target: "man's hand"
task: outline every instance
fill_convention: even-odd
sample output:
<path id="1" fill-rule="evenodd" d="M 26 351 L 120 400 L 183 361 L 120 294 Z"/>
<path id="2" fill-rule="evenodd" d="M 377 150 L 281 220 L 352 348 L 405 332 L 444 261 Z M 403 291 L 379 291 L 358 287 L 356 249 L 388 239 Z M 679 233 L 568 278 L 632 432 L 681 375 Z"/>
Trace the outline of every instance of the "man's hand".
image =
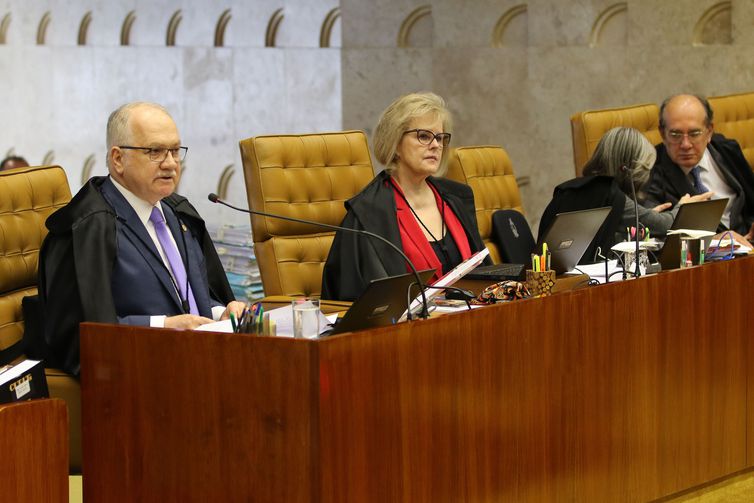
<path id="1" fill-rule="evenodd" d="M 201 325 L 213 322 L 213 320 L 205 317 L 189 314 L 184 314 L 175 316 L 165 317 L 164 328 L 190 329 L 194 329 Z"/>
<path id="2" fill-rule="evenodd" d="M 681 197 L 678 203 L 680 205 L 687 203 L 691 203 L 696 202 L 709 200 L 714 194 L 711 190 L 702 194 L 691 196 L 688 193 Z"/>
<path id="3" fill-rule="evenodd" d="M 229 318 L 231 313 L 233 313 L 237 321 L 242 313 L 244 308 L 247 307 L 245 303 L 237 301 L 232 301 L 227 305 L 225 310 L 221 316 L 219 320 L 225 320 Z"/>
<path id="4" fill-rule="evenodd" d="M 651 209 L 658 213 L 669 209 L 672 205 L 673 204 L 669 202 L 658 205 Z"/>

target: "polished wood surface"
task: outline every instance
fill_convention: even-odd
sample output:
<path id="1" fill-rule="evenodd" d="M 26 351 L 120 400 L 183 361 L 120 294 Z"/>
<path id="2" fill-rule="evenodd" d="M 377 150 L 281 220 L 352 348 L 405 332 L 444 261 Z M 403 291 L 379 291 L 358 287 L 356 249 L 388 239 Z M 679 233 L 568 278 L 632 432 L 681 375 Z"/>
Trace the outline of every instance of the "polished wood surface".
<path id="1" fill-rule="evenodd" d="M 10 502 L 39 503 L 63 503 L 68 501 L 68 445 L 67 412 L 65 402 L 58 399 L 40 399 L 0 405 L 0 500 Z"/>
<path id="2" fill-rule="evenodd" d="M 88 501 L 282 501 L 311 502 L 648 501 L 754 466 L 754 425 L 747 395 L 754 384 L 754 350 L 748 334 L 754 320 L 745 279 L 754 277 L 754 258 L 747 258 L 460 313 L 381 329 L 313 341 L 82 324 L 82 378 L 84 434 L 84 489 Z"/>

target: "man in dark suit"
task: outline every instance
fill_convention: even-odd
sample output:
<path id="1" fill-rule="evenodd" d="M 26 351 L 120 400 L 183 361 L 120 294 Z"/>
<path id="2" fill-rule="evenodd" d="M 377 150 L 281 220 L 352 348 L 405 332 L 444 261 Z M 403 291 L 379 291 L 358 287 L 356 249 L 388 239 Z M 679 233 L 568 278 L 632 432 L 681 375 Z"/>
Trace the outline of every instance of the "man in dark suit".
<path id="1" fill-rule="evenodd" d="M 49 232 L 40 252 L 40 299 L 45 310 L 45 338 L 50 351 L 49 362 L 77 376 L 79 369 L 78 325 L 82 320 L 158 327 L 191 329 L 218 319 L 227 319 L 230 313 L 240 314 L 245 304 L 234 301 L 227 279 L 201 217 L 186 199 L 174 193 L 181 175 L 181 164 L 187 149 L 181 145 L 175 122 L 163 107 L 149 103 L 131 103 L 118 108 L 108 119 L 107 133 L 109 177 L 93 177 L 67 205 L 50 216 L 46 222 Z"/>
<path id="2" fill-rule="evenodd" d="M 708 101 L 700 96 L 682 94 L 668 98 L 661 104 L 659 124 L 663 143 L 657 146 L 657 159 L 645 189 L 648 206 L 669 202 L 675 204 L 686 194 L 708 194 L 715 198 L 730 198 L 720 223 L 726 228 L 745 235 L 750 241 L 754 236 L 754 176 L 737 142 L 714 132 L 713 113 Z"/>

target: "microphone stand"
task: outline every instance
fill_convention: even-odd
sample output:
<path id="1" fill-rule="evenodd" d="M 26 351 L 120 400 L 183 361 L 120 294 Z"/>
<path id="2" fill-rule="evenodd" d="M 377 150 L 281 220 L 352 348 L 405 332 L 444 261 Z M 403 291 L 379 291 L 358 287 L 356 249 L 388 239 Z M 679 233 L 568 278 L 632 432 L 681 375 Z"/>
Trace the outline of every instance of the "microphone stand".
<path id="1" fill-rule="evenodd" d="M 429 313 L 428 305 L 420 277 L 417 270 L 414 265 L 401 249 L 385 238 L 377 234 L 363 230 L 355 229 L 313 221 L 273 214 L 256 210 L 240 208 L 232 205 L 222 200 L 215 193 L 210 193 L 208 196 L 209 201 L 221 204 L 234 210 L 251 214 L 300 223 L 335 230 L 340 230 L 357 234 L 370 236 L 379 240 L 387 244 L 401 256 L 410 268 L 420 288 L 422 303 L 422 311 L 419 315 L 420 318 L 428 319 Z M 411 308 L 409 303 L 407 310 L 407 319 L 411 321 Z"/>
<path id="2" fill-rule="evenodd" d="M 634 168 L 625 165 L 620 168 L 629 175 L 629 182 L 631 187 L 635 213 L 635 279 L 641 276 L 639 264 L 640 260 L 639 254 L 640 252 L 639 223 L 638 204 L 635 188 L 631 175 Z"/>

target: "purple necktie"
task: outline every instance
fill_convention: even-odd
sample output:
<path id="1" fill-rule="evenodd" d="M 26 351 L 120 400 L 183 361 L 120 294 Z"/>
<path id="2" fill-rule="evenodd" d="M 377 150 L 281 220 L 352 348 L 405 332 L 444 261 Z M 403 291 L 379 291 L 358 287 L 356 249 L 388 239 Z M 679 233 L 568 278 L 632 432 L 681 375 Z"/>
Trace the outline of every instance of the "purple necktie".
<path id="1" fill-rule="evenodd" d="M 157 207 L 154 207 L 152 211 L 149 219 L 154 225 L 158 240 L 165 254 L 173 274 L 182 303 L 187 298 L 191 314 L 199 314 L 193 294 L 187 280 L 187 274 L 183 262 L 177 249 L 171 240 L 163 215 Z M 185 291 L 188 287 L 188 293 Z"/>

